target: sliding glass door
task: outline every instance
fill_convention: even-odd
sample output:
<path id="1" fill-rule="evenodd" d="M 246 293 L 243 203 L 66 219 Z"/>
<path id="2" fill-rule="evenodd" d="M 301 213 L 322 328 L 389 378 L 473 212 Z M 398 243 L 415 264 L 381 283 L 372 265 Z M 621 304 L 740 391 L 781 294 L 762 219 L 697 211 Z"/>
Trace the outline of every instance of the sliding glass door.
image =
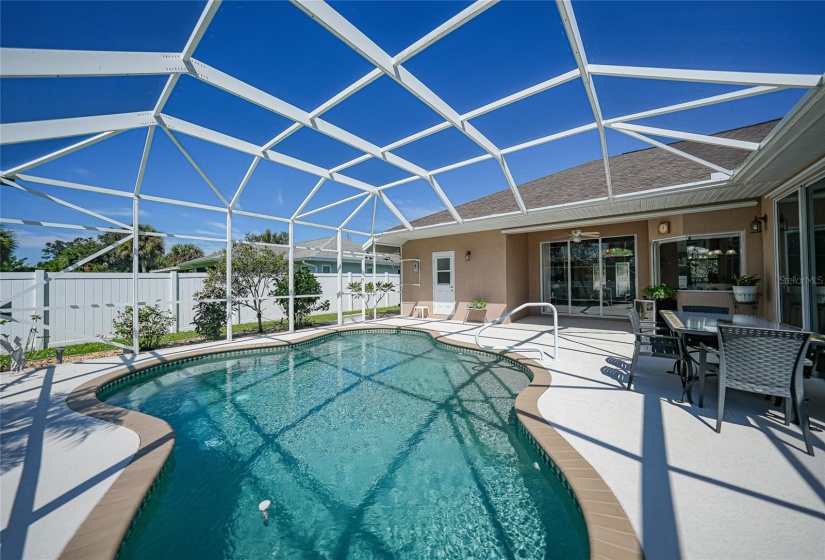
<path id="1" fill-rule="evenodd" d="M 634 236 L 624 236 L 589 240 L 541 243 L 542 300 L 554 304 L 560 313 L 585 316 L 619 316 L 626 317 L 636 293 L 635 240 Z"/>

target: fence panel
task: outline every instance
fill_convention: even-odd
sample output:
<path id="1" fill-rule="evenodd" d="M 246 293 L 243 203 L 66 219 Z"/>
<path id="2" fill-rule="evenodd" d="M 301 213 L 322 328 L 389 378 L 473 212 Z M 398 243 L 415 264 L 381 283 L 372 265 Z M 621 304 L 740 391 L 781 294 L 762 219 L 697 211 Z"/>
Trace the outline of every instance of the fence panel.
<path id="1" fill-rule="evenodd" d="M 30 272 L 0 274 L 0 302 L 40 282 L 38 287 L 13 299 L 6 307 L 10 311 L 0 310 L 0 318 L 11 319 L 0 330 L 12 340 L 18 335 L 25 344 L 30 327 L 18 321 L 29 321 L 33 313 L 45 318 L 38 323 L 39 336 L 48 336 L 48 346 L 63 345 L 112 334 L 112 324 L 117 315 L 132 303 L 132 273 L 70 273 L 59 276 L 53 275 L 51 281 L 44 283 L 50 275 L 42 271 Z M 176 318 L 172 331 L 193 331 L 194 294 L 202 289 L 206 273 L 141 273 L 138 278 L 138 296 L 141 301 L 172 311 Z M 330 312 L 337 312 L 337 274 L 316 274 L 322 287 L 323 299 L 330 301 Z M 400 305 L 399 276 L 383 273 L 378 275 L 378 281 L 392 281 L 396 289 L 378 303 L 379 307 Z M 286 317 L 275 300 L 267 300 L 264 305 L 263 318 L 270 321 Z M 233 323 L 251 323 L 257 320 L 254 310 L 244 306 L 236 306 Z M 346 294 L 343 298 L 343 311 L 361 310 L 360 299 Z M 361 274 L 346 273 L 343 277 L 345 293 L 348 283 L 358 281 L 363 278 Z M 371 274 L 366 274 L 366 281 L 371 282 L 373 278 Z M 38 349 L 44 341 L 38 340 Z M 180 300 L 179 304 L 172 303 L 175 299 Z"/>

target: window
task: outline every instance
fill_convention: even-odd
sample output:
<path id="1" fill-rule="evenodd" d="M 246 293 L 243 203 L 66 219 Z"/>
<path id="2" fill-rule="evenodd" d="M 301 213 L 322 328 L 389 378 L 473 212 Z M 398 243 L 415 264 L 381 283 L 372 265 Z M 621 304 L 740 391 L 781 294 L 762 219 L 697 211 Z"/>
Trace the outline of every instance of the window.
<path id="1" fill-rule="evenodd" d="M 329 265 L 322 265 L 322 273 L 331 273 L 331 266 Z"/>
<path id="2" fill-rule="evenodd" d="M 742 243 L 741 234 L 693 237 L 656 242 L 656 254 L 658 261 L 656 270 L 658 274 L 657 281 L 686 290 L 731 290 L 732 276 L 742 274 Z"/>
<path id="3" fill-rule="evenodd" d="M 308 270 L 306 271 L 310 270 L 310 267 L 308 266 L 302 266 L 301 265 L 300 270 Z"/>
<path id="4" fill-rule="evenodd" d="M 371 274 L 373 272 L 373 268 L 371 266 L 367 266 L 369 267 L 366 267 L 366 273 Z"/>
<path id="5" fill-rule="evenodd" d="M 447 285 L 451 283 L 450 264 L 451 258 L 437 258 L 437 283 L 440 285 Z"/>

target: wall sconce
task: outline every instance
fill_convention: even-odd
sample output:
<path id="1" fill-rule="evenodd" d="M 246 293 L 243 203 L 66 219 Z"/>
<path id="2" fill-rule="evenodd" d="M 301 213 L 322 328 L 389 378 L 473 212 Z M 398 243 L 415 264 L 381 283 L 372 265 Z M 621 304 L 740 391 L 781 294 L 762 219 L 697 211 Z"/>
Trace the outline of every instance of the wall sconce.
<path id="1" fill-rule="evenodd" d="M 471 251 L 467 251 L 464 257 L 465 261 L 470 261 L 471 255 Z"/>
<path id="2" fill-rule="evenodd" d="M 761 217 L 756 216 L 750 225 L 750 233 L 762 233 L 762 221 L 766 226 L 768 217 L 765 215 Z"/>

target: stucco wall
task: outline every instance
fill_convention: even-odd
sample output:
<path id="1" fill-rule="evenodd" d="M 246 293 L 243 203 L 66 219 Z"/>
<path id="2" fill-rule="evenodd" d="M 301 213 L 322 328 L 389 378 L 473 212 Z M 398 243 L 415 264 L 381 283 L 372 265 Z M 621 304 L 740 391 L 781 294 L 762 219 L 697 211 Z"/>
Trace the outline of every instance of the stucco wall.
<path id="1" fill-rule="evenodd" d="M 433 277 L 432 256 L 433 252 L 453 251 L 455 255 L 455 291 L 456 303 L 453 314 L 449 318 L 463 319 L 466 305 L 475 299 L 484 298 L 488 303 L 486 319 L 490 320 L 499 316 L 506 310 L 507 304 L 505 247 L 507 239 L 498 230 L 410 241 L 403 245 L 402 254 L 404 259 L 420 258 L 420 286 L 413 286 L 405 283 L 415 281 L 416 273 L 412 272 L 412 263 L 404 262 L 404 277 L 402 315 L 412 315 L 413 307 L 419 305 L 426 305 L 432 314 L 433 308 Z M 470 260 L 466 262 L 465 257 L 467 251 L 471 252 Z M 479 313 L 474 315 L 473 319 L 482 319 Z M 439 318 L 447 318 L 447 316 L 432 315 Z"/>
<path id="2" fill-rule="evenodd" d="M 529 301 L 539 301 L 530 299 L 529 284 L 529 276 L 526 269 L 528 254 L 528 234 L 523 234 L 504 235 L 506 246 L 506 271 L 507 309 L 512 309 Z M 517 320 L 529 314 L 529 310 L 524 310 L 511 316 L 511 320 Z"/>

